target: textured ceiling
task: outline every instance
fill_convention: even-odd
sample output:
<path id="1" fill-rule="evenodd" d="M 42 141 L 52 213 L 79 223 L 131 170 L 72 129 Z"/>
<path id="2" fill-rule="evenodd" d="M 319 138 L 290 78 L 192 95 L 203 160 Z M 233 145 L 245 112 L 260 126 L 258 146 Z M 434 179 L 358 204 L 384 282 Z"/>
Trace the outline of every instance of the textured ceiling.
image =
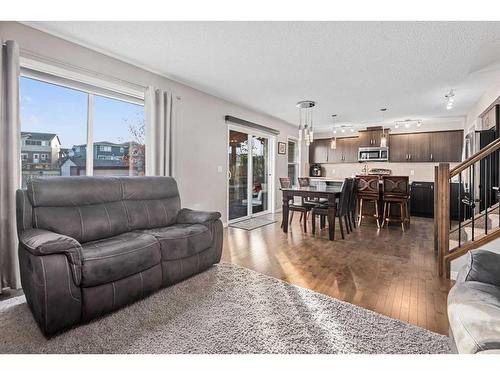
<path id="1" fill-rule="evenodd" d="M 500 77 L 499 62 L 500 22 L 27 22 L 31 26 L 122 59 L 189 85 L 211 94 L 293 123 L 299 121 L 295 103 L 303 98 L 318 101 L 314 116 L 317 130 L 330 128 L 331 114 L 337 113 L 337 123 L 352 123 L 359 127 L 375 124 L 381 120 L 379 108 L 388 107 L 385 119 L 387 123 L 408 118 L 423 119 L 425 123 L 439 128 L 458 121 L 472 108 L 486 88 Z M 445 110 L 444 94 L 451 89 L 455 89 L 455 108 L 450 111 Z"/>

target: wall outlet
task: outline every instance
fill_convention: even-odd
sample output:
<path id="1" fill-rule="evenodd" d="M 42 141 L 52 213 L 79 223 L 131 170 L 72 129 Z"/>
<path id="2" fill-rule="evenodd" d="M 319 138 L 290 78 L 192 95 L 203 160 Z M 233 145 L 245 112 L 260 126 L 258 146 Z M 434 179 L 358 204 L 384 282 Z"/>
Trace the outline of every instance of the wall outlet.
<path id="1" fill-rule="evenodd" d="M 331 173 L 332 175 L 335 174 L 335 169 L 331 169 Z"/>
<path id="2" fill-rule="evenodd" d="M 410 170 L 410 175 L 414 176 L 412 175 L 414 175 L 414 170 Z"/>
<path id="3" fill-rule="evenodd" d="M 223 172 L 223 167 L 222 166 L 218 166 L 217 169 L 218 172 L 221 173 Z"/>

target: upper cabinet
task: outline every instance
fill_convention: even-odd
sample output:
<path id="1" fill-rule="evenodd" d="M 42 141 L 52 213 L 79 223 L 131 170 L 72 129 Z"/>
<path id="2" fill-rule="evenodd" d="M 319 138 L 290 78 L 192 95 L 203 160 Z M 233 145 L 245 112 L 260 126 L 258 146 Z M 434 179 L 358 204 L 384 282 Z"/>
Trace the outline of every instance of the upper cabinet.
<path id="1" fill-rule="evenodd" d="M 455 131 L 425 132 L 418 133 L 394 134 L 389 135 L 389 162 L 460 162 L 462 157 L 463 130 L 457 130 Z M 376 131 L 360 131 L 358 137 L 353 137 L 337 138 L 336 149 L 330 149 L 331 139 L 317 139 L 309 146 L 309 159 L 310 163 L 353 163 L 358 161 L 358 151 L 359 147 L 379 147 L 382 131 L 374 130 Z"/>
<path id="2" fill-rule="evenodd" d="M 309 147 L 309 159 L 311 164 L 316 163 L 349 163 L 357 162 L 358 150 L 358 137 L 348 137 L 344 138 L 337 138 L 336 143 L 336 148 L 331 150 L 331 139 L 316 139 Z"/>
<path id="3" fill-rule="evenodd" d="M 359 131 L 358 142 L 359 146 L 357 147 L 379 147 L 380 145 L 381 140 L 382 136 L 382 129 L 378 129 L 376 130 L 371 130 Z"/>
<path id="4" fill-rule="evenodd" d="M 462 155 L 463 131 L 458 130 L 456 131 L 450 131 L 403 134 L 396 134 L 390 135 L 390 162 L 460 162 Z"/>
<path id="5" fill-rule="evenodd" d="M 336 143 L 336 148 L 334 149 L 329 148 L 328 161 L 330 163 L 352 163 L 358 161 L 358 149 L 359 141 L 358 137 L 347 137 L 345 138 L 337 138 Z"/>
<path id="6" fill-rule="evenodd" d="M 317 139 L 310 144 L 309 149 L 309 159 L 310 163 L 328 163 L 328 152 L 330 144 L 330 140 L 326 139 Z"/>

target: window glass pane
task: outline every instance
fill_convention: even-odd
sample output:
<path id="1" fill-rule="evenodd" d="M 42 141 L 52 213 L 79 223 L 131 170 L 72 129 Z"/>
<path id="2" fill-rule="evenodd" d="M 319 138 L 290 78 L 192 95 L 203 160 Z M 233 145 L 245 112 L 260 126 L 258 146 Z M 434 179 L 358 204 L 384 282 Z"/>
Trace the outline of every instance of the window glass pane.
<path id="1" fill-rule="evenodd" d="M 293 163 L 296 162 L 296 143 L 292 141 L 288 141 L 288 161 L 289 163 Z"/>
<path id="2" fill-rule="evenodd" d="M 22 186 L 25 187 L 28 179 L 34 176 L 86 175 L 85 156 L 76 155 L 73 150 L 76 145 L 85 145 L 87 130 L 87 94 L 79 91 L 24 77 L 20 77 L 21 148 Z"/>
<path id="3" fill-rule="evenodd" d="M 121 175 L 140 176 L 145 174 L 145 141 L 144 110 L 143 106 L 122 101 L 94 95 L 93 139 L 93 175 Z"/>

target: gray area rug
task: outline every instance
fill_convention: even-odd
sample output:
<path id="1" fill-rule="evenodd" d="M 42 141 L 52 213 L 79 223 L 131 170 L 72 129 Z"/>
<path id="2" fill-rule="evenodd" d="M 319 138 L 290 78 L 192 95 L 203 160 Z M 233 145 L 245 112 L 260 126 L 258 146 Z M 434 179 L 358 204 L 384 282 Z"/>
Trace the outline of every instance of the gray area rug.
<path id="1" fill-rule="evenodd" d="M 116 312 L 82 326 L 77 327 L 48 340 L 42 335 L 33 319 L 23 296 L 0 302 L 0 353 L 348 353 L 448 353 L 450 349 L 447 337 L 381 315 L 336 299 L 304 289 L 241 267 L 227 264 L 220 264 L 177 285 L 164 289 L 145 299 Z"/>
<path id="2" fill-rule="evenodd" d="M 237 228 L 241 229 L 250 230 L 248 231 L 255 229 L 271 224 L 276 223 L 277 221 L 273 219 L 269 219 L 264 217 L 256 217 L 258 218 L 253 218 L 230 224 L 229 223 L 229 227 Z"/>

